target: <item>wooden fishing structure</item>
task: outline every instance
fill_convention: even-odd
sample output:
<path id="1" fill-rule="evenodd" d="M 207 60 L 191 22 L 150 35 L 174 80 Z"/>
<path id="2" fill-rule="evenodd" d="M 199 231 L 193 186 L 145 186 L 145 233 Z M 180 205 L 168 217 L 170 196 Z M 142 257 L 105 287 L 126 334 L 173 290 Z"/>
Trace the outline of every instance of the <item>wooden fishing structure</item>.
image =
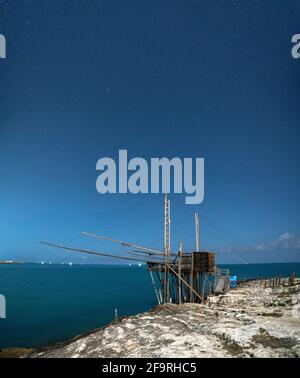
<path id="1" fill-rule="evenodd" d="M 65 250 L 80 253 L 84 253 L 98 256 L 146 263 L 158 303 L 158 304 L 169 303 L 174 303 L 181 304 L 186 302 L 195 303 L 204 302 L 208 295 L 226 293 L 229 289 L 229 270 L 217 268 L 215 262 L 215 253 L 208 251 L 199 251 L 199 216 L 197 212 L 195 214 L 195 251 L 191 252 L 183 252 L 182 240 L 179 243 L 178 252 L 171 252 L 170 237 L 171 233 L 170 202 L 169 196 L 165 193 L 164 200 L 164 223 L 163 238 L 164 236 L 163 250 L 159 250 L 145 247 L 132 243 L 110 238 L 100 235 L 88 232 L 82 232 L 82 235 L 99 240 L 105 240 L 125 247 L 134 248 L 130 251 L 126 251 L 126 255 L 116 254 L 109 252 L 101 252 L 78 248 L 42 241 L 40 243 Z"/>

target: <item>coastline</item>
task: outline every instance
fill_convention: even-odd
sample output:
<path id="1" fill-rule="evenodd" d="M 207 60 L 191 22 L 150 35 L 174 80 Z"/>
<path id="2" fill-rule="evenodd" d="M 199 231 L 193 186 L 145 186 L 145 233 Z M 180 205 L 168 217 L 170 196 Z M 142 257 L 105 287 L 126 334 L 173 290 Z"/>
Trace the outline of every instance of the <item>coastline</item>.
<path id="1" fill-rule="evenodd" d="M 38 350 L 28 350 L 20 357 L 40 358 L 131 357 L 258 357 L 300 357 L 300 281 L 296 280 L 293 286 L 282 285 L 278 287 L 269 287 L 265 288 L 263 279 L 242 283 L 225 295 L 215 296 L 210 297 L 206 304 L 192 304 L 188 303 L 181 305 L 167 304 L 158 306 L 147 312 L 117 320 L 87 334 L 78 336 L 71 340 Z"/>

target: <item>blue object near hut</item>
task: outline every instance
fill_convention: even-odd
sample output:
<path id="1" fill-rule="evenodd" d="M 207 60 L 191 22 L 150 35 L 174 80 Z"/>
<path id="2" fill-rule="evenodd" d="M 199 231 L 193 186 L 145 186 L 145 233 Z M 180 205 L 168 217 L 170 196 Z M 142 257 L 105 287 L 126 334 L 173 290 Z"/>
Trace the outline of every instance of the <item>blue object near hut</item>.
<path id="1" fill-rule="evenodd" d="M 235 276 L 230 276 L 229 280 L 230 288 L 232 288 L 236 287 L 237 279 L 237 277 Z"/>

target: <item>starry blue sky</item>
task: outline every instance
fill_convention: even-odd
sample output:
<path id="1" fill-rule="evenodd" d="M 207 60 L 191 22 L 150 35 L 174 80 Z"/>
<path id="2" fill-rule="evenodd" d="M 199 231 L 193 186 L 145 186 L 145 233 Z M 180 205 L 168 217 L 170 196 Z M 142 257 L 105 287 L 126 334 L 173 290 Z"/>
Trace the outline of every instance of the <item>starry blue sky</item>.
<path id="1" fill-rule="evenodd" d="M 299 150 L 300 144 L 299 113 L 300 61 L 291 57 L 291 36 L 299 32 L 300 1 L 252 1 L 115 0 L 15 1 L 0 1 L 0 33 L 5 35 L 7 42 L 7 58 L 0 61 L 0 258 L 30 261 L 49 261 L 100 262 L 95 258 L 75 256 L 41 246 L 37 242 L 42 239 L 77 246 L 88 246 L 92 241 L 80 237 L 80 231 L 92 231 L 158 248 L 162 247 L 162 231 L 163 199 L 161 195 L 101 195 L 96 192 L 96 161 L 105 156 L 117 158 L 119 149 L 127 148 L 130 157 L 205 157 L 205 200 L 200 206 L 186 206 L 181 195 L 172 195 L 172 250 L 177 249 L 178 240 L 182 238 L 185 251 L 193 249 L 193 211 L 198 210 L 200 217 L 200 247 L 216 251 L 218 262 L 300 261 L 299 217 L 300 211 L 299 188 Z M 104 242 L 89 247 L 101 251 L 116 251 L 121 249 Z"/>

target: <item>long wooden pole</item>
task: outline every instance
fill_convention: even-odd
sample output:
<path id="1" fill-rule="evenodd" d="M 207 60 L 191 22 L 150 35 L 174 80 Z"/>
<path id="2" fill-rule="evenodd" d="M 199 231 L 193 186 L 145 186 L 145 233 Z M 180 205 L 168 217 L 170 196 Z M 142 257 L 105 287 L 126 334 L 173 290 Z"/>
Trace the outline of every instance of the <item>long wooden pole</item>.
<path id="1" fill-rule="evenodd" d="M 138 252 L 132 251 L 128 251 L 126 252 L 128 255 L 137 256 L 141 256 L 145 258 L 146 256 L 143 254 Z M 163 260 L 164 262 L 163 257 L 155 255 L 150 257 L 152 258 L 150 259 L 153 259 L 153 261 L 162 262 Z"/>
<path id="2" fill-rule="evenodd" d="M 194 302 L 193 301 L 193 289 L 194 273 L 194 254 L 195 253 L 191 252 L 191 263 L 190 280 L 190 303 Z"/>
<path id="3" fill-rule="evenodd" d="M 170 200 L 171 199 L 167 198 L 167 262 L 171 261 L 170 260 L 170 251 L 171 245 L 170 232 L 171 228 L 170 221 Z M 167 302 L 171 301 L 170 300 L 170 276 L 168 266 L 167 268 Z"/>
<path id="4" fill-rule="evenodd" d="M 182 241 L 180 241 L 179 246 L 179 255 L 178 268 L 178 272 L 180 278 L 181 276 L 181 268 L 182 252 Z M 182 303 L 181 294 L 181 283 L 179 279 L 178 282 L 178 303 L 180 304 Z"/>
<path id="5" fill-rule="evenodd" d="M 50 246 L 58 248 L 75 252 L 83 253 L 100 256 L 107 257 L 109 257 L 124 260 L 140 261 L 147 262 L 151 262 L 151 261 L 138 258 L 133 258 L 125 256 L 120 256 L 111 254 L 104 252 L 96 252 L 88 250 L 75 248 L 53 243 L 46 242 L 44 241 L 40 241 L 39 243 Z M 157 263 L 157 261 L 152 261 L 153 263 Z"/>
<path id="6" fill-rule="evenodd" d="M 146 254 L 150 256 L 157 257 L 155 256 L 161 257 L 159 256 L 164 256 L 164 255 L 163 251 L 162 253 L 155 253 L 143 251 L 137 250 L 132 250 L 131 252 L 141 253 Z M 178 257 L 178 253 L 170 253 L 169 256 L 171 256 Z"/>
<path id="7" fill-rule="evenodd" d="M 182 277 L 178 275 L 178 274 L 169 264 L 168 267 L 187 287 L 191 289 L 193 293 L 195 293 L 196 296 L 200 298 L 201 301 L 203 301 L 203 298 L 192 288 L 191 287 Z"/>
<path id="8" fill-rule="evenodd" d="M 160 302 L 159 293 L 154 279 L 151 268 L 150 267 L 149 271 L 151 278 L 153 286 L 157 299 L 159 305 L 161 304 Z"/>
<path id="9" fill-rule="evenodd" d="M 162 254 L 162 251 L 152 249 L 139 246 L 140 245 L 132 244 L 134 243 L 119 240 L 113 239 L 99 235 L 87 232 L 81 232 L 82 235 L 92 237 L 97 239 L 110 241 L 121 245 L 123 246 L 135 248 L 145 251 L 150 252 L 154 254 Z"/>
<path id="10" fill-rule="evenodd" d="M 195 225 L 195 252 L 199 252 L 199 221 L 198 212 L 196 211 L 194 215 Z M 194 288 L 194 255 L 192 252 L 191 259 L 191 269 L 190 276 L 191 288 Z M 191 289 L 190 291 L 190 301 L 192 304 L 193 300 L 193 295 Z"/>
<path id="11" fill-rule="evenodd" d="M 167 194 L 165 194 L 164 197 L 164 303 L 167 303 Z"/>
<path id="12" fill-rule="evenodd" d="M 195 212 L 195 251 L 198 252 L 199 252 L 199 221 L 198 212 Z"/>

